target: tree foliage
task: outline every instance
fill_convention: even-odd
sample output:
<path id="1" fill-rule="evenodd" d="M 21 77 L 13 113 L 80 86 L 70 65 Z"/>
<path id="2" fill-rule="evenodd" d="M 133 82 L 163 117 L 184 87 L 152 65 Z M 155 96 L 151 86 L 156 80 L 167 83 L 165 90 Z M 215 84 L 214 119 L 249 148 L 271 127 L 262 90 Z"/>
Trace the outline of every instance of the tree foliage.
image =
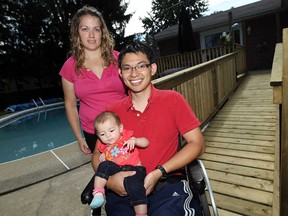
<path id="1" fill-rule="evenodd" d="M 130 0 L 35 0 L 1 0 L 0 10 L 0 88 L 1 108 L 13 103 L 26 102 L 35 97 L 61 97 L 62 93 L 59 72 L 64 62 L 67 58 L 67 54 L 70 48 L 70 20 L 77 10 L 86 5 L 94 6 L 101 12 L 106 22 L 108 28 L 117 43 L 115 49 L 119 50 L 125 43 L 124 33 L 126 25 L 132 16 L 132 14 L 124 15 Z"/>
<path id="2" fill-rule="evenodd" d="M 208 10 L 208 1 L 206 0 L 152 0 L 152 10 L 148 14 L 148 16 L 141 19 L 144 27 L 146 31 L 150 37 L 159 32 L 165 29 L 178 23 L 180 11 L 184 5 L 189 12 L 190 19 L 196 19 L 202 16 L 202 13 Z"/>
<path id="3" fill-rule="evenodd" d="M 69 37 L 69 29 L 70 21 L 75 12 L 84 5 L 90 5 L 96 7 L 102 12 L 109 30 L 113 35 L 119 47 L 123 42 L 125 27 L 132 15 L 124 15 L 128 5 L 128 3 L 122 0 L 66 0 L 29 0 L 23 1 L 5 0 L 1 2 L 1 11 L 0 20 L 1 36 L 0 47 L 1 65 L 2 71 L 0 75 L 4 73 L 11 73 L 18 76 L 22 74 L 26 76 L 27 73 L 38 74 L 47 72 L 51 73 L 51 69 L 55 73 L 59 73 L 59 67 L 63 64 L 70 46 Z"/>

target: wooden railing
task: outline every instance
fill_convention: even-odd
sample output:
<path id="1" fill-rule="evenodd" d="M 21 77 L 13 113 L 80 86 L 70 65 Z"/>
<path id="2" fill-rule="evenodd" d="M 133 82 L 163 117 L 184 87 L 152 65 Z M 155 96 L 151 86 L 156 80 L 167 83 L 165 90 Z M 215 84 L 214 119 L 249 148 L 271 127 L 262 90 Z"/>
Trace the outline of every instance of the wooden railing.
<path id="1" fill-rule="evenodd" d="M 234 46 L 230 45 L 231 46 L 220 46 L 207 49 L 203 49 L 190 52 L 188 52 L 180 54 L 166 56 L 158 58 L 156 61 L 158 68 L 157 73 L 155 76 L 155 78 L 161 77 L 161 73 L 162 73 L 170 69 L 181 68 L 186 68 L 206 62 L 224 55 L 227 54 L 231 53 L 235 51 L 241 51 L 243 52 L 238 52 L 239 58 L 236 59 L 242 58 L 241 59 L 236 65 L 237 69 L 237 75 L 239 75 L 245 73 L 246 69 L 246 52 L 244 52 L 245 49 L 246 48 L 238 44 L 234 44 Z M 243 64 L 241 65 L 238 64 Z M 242 70 L 239 69 L 244 69 Z"/>
<path id="2" fill-rule="evenodd" d="M 277 134 L 279 138 L 280 160 L 280 215 L 288 215 L 288 160 L 288 28 L 283 30 L 283 43 L 279 43 L 276 45 L 272 68 L 271 79 L 270 85 L 273 87 L 273 102 L 279 105 L 279 114 L 280 112 L 279 121 L 279 130 L 277 130 Z"/>
<path id="3" fill-rule="evenodd" d="M 237 72 L 246 73 L 246 63 L 244 58 L 245 54 L 245 49 L 242 50 L 230 53 L 214 59 L 188 68 L 172 74 L 153 80 L 154 85 L 159 89 L 172 89 L 181 93 L 186 99 L 199 119 L 204 127 L 218 111 L 238 85 Z"/>

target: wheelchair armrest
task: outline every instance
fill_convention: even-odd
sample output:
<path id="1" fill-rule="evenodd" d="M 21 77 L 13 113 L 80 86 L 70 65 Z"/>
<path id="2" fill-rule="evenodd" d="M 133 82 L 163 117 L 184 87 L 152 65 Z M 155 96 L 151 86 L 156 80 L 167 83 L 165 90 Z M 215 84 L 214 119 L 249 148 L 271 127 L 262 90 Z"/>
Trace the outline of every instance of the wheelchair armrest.
<path id="1" fill-rule="evenodd" d="M 90 204 L 93 198 L 94 181 L 95 176 L 94 174 L 93 176 L 81 194 L 81 200 L 82 204 Z"/>
<path id="2" fill-rule="evenodd" d="M 193 189 L 194 190 L 199 194 L 201 194 L 205 193 L 205 190 L 206 186 L 204 177 L 202 171 L 201 167 L 197 159 L 191 162 L 191 163 L 187 165 L 187 173 L 189 182 Z"/>

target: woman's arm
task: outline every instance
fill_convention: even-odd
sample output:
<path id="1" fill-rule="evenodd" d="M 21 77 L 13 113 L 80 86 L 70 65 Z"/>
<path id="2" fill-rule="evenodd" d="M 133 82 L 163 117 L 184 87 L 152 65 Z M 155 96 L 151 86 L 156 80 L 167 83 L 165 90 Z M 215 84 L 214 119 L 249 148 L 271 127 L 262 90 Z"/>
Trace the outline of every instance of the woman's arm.
<path id="1" fill-rule="evenodd" d="M 64 95 L 65 104 L 65 108 L 68 121 L 72 129 L 74 134 L 76 137 L 81 151 L 86 154 L 91 154 L 91 152 L 85 140 L 82 136 L 77 107 L 77 99 L 75 95 L 73 83 L 70 82 L 63 78 L 62 79 L 62 83 Z"/>

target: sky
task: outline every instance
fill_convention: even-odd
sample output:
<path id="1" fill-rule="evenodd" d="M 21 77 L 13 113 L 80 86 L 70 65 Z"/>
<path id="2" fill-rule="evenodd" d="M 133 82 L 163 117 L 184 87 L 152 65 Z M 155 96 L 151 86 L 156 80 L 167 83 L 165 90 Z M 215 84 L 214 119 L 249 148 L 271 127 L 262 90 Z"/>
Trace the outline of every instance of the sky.
<path id="1" fill-rule="evenodd" d="M 150 12 L 152 4 L 151 5 L 152 0 L 130 0 L 130 3 L 127 9 L 126 13 L 131 13 L 135 12 L 131 19 L 126 27 L 125 34 L 126 37 L 135 33 L 142 33 L 144 30 L 142 26 L 142 21 L 139 20 L 139 17 L 143 18 L 148 16 L 147 12 Z M 214 12 L 215 11 L 224 11 L 229 9 L 232 7 L 237 7 L 251 3 L 255 2 L 260 0 L 208 0 L 208 11 L 203 14 L 204 15 L 208 15 Z"/>

